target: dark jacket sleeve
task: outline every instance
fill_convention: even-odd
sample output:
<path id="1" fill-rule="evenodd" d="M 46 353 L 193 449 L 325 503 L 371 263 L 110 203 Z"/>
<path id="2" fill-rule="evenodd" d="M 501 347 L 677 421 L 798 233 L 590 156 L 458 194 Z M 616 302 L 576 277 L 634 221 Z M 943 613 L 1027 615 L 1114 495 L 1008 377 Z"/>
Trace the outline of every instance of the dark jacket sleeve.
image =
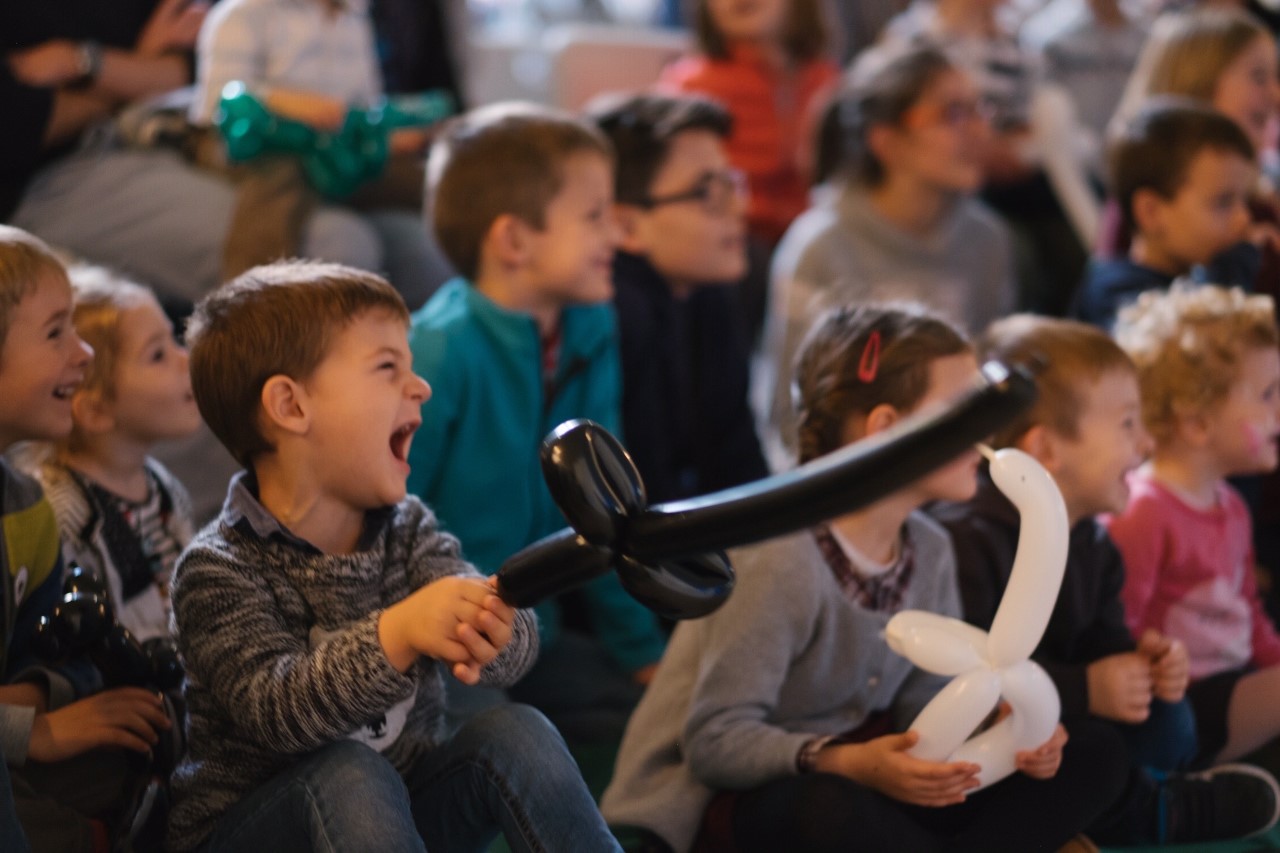
<path id="1" fill-rule="evenodd" d="M 6 220 L 16 207 L 28 178 L 44 160 L 44 135 L 53 110 L 54 93 L 52 89 L 36 88 L 24 85 L 13 76 L 4 57 L 0 55 L 0 115 L 4 116 L 4 129 L 0 136 L 0 221 Z"/>

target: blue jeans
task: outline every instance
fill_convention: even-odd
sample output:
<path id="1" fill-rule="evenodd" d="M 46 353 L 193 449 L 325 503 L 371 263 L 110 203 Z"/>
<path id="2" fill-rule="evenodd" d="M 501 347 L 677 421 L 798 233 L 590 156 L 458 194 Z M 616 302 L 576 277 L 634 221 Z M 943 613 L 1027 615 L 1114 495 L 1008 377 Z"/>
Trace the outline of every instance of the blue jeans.
<path id="1" fill-rule="evenodd" d="M 225 813 L 202 849 L 206 853 L 249 850 L 296 851 L 484 851 L 501 829 L 512 851 L 621 851 L 598 811 L 561 736 L 539 712 L 526 706 L 507 705 L 479 714 L 421 760 L 404 778 L 377 751 L 352 741 L 337 742 L 320 749 L 254 791 Z"/>
<path id="2" fill-rule="evenodd" d="M 1131 764 L 1163 772 L 1185 770 L 1197 755 L 1198 743 L 1195 715 L 1188 698 L 1175 703 L 1168 703 L 1158 699 L 1152 699 L 1148 719 L 1137 725 L 1115 723 L 1130 750 Z"/>
<path id="3" fill-rule="evenodd" d="M 15 853 L 30 853 L 30 848 L 15 811 L 14 796 L 7 765 L 4 761 L 0 759 L 0 850 Z"/>

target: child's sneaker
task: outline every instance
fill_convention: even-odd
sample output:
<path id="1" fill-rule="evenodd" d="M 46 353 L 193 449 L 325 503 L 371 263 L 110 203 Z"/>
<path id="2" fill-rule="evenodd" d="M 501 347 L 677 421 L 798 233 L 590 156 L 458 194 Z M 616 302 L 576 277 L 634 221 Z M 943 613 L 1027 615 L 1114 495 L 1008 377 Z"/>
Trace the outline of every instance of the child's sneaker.
<path id="1" fill-rule="evenodd" d="M 1280 816 L 1280 788 L 1272 775 L 1261 768 L 1246 764 L 1222 764 L 1200 773 L 1172 773 L 1160 783 L 1159 802 L 1160 843 L 1179 843 L 1243 838 L 1265 832 L 1274 826 Z"/>

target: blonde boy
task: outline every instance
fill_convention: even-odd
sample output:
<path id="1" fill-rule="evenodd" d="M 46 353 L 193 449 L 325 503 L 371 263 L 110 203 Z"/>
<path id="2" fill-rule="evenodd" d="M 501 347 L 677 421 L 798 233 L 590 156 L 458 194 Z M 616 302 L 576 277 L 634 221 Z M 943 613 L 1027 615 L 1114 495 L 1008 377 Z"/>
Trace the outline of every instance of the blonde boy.
<path id="1" fill-rule="evenodd" d="M 1131 775 L 1124 798 L 1090 833 L 1105 844 L 1158 843 L 1239 837 L 1269 827 L 1277 804 L 1273 779 L 1254 768 L 1218 768 L 1204 778 L 1169 772 L 1159 783 L 1139 768 L 1150 767 L 1166 772 L 1184 769 L 1196 755 L 1192 710 L 1184 699 L 1189 674 L 1186 648 L 1157 630 L 1144 631 L 1136 643 L 1126 624 L 1120 594 L 1126 571 L 1120 554 L 1094 516 L 1123 510 L 1129 498 L 1125 477 L 1142 462 L 1151 445 L 1142 424 L 1137 374 L 1132 361 L 1104 332 L 1083 323 L 1021 314 L 992 324 L 982 344 L 985 355 L 1013 363 L 1039 365 L 1037 405 L 994 438 L 996 447 L 1016 447 L 1031 454 L 1050 472 L 1062 493 L 1072 527 L 1065 576 L 1055 609 L 1035 656 L 1052 678 L 1062 700 L 1064 721 L 1089 716 L 1109 721 L 1119 729 L 1130 749 Z M 1020 526 L 1017 511 L 983 472 L 977 496 L 970 502 L 938 508 L 934 514 L 947 526 L 955 546 L 966 620 L 989 629 L 1013 564 Z"/>
<path id="2" fill-rule="evenodd" d="M 0 459 L 0 613 L 5 614 L 0 634 L 0 750 L 12 773 L 17 815 L 34 849 L 91 850 L 97 840 L 105 844 L 115 828 L 109 820 L 124 806 L 132 774 L 122 749 L 146 754 L 168 724 L 159 696 L 138 688 L 118 688 L 90 695 L 91 685 L 70 680 L 70 671 L 56 671 L 37 664 L 32 646 L 37 621 L 50 613 L 61 592 L 62 566 L 55 516 L 39 485 Z M 78 336 L 71 321 L 72 293 L 65 269 L 44 243 L 20 229 L 0 225 L 0 452 L 23 440 L 57 440 L 67 437 L 72 427 L 72 397 L 90 363 L 92 351 Z"/>
<path id="3" fill-rule="evenodd" d="M 411 341 L 415 368 L 433 387 L 432 411 L 411 450 L 409 490 L 429 503 L 461 541 L 468 558 L 484 573 L 495 573 L 508 556 L 565 525 L 542 478 L 538 454 L 542 439 L 565 419 L 589 418 L 619 433 L 621 393 L 617 324 L 612 307 L 612 262 L 620 234 L 613 215 L 613 154 L 608 141 L 590 125 L 558 111 L 523 104 L 501 104 L 469 113 L 443 131 L 428 162 L 429 217 L 439 244 L 460 274 L 414 315 Z M 608 718 L 609 735 L 619 736 L 640 685 L 662 653 L 665 640 L 654 616 L 629 596 L 612 574 L 584 587 L 581 598 L 589 633 L 562 631 L 558 601 L 538 607 L 544 656 L 516 693 L 539 707 Z"/>
<path id="4" fill-rule="evenodd" d="M 378 276 L 331 264 L 295 263 L 256 268 L 204 299 L 189 328 L 193 391 L 209 427 L 248 470 L 232 481 L 222 516 L 199 534 L 178 563 L 172 596 L 179 644 L 187 665 L 189 753 L 174 774 L 169 843 L 174 850 L 284 849 L 328 844 L 337 849 L 417 850 L 447 846 L 482 850 L 500 826 L 508 837 L 540 849 L 614 849 L 562 740 L 537 711 L 514 705 L 477 719 L 448 738 L 443 734 L 443 678 L 449 674 L 467 683 L 508 683 L 530 666 L 537 647 L 532 613 L 512 611 L 460 555 L 457 540 L 439 529 L 431 512 L 405 492 L 408 450 L 430 388 L 412 371 L 407 338 L 408 313 L 399 295 Z"/>
<path id="5" fill-rule="evenodd" d="M 1117 338 L 1138 364 L 1144 422 L 1156 440 L 1151 462 L 1132 477 L 1133 498 L 1126 509 L 1109 521 L 1109 530 L 1124 556 L 1127 572 L 1123 596 L 1128 623 L 1135 630 L 1154 628 L 1179 638 L 1190 651 L 1191 700 L 1196 712 L 1202 755 L 1224 761 L 1245 755 L 1280 734 L 1274 703 L 1280 692 L 1280 636 L 1260 604 L 1254 573 L 1251 518 L 1241 497 L 1224 479 L 1229 476 L 1267 472 L 1276 468 L 1280 412 L 1280 340 L 1272 298 L 1214 287 L 1145 294 L 1119 319 Z"/>

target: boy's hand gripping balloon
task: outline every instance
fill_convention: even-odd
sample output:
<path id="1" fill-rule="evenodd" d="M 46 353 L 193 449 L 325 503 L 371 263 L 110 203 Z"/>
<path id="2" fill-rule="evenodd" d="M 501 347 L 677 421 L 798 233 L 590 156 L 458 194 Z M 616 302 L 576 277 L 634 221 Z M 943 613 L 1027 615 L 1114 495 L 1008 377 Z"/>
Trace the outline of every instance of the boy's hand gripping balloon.
<path id="1" fill-rule="evenodd" d="M 921 712 L 911 726 L 920 737 L 910 754 L 931 761 L 968 761 L 980 765 L 980 788 L 1000 780 L 1015 770 L 1015 752 L 1037 748 L 1050 738 L 1059 719 L 1060 703 L 1055 687 L 1040 666 L 1028 659 L 1040 640 L 1057 599 L 1067 558 L 1069 524 L 1063 497 L 1051 477 L 1031 456 L 1013 448 L 992 453 L 984 449 L 990 460 L 990 473 L 995 484 L 1018 508 L 1022 523 L 1013 570 L 989 633 L 959 620 L 922 611 L 904 611 L 891 618 L 886 627 L 886 639 L 891 648 L 928 672 L 956 676 Z M 1013 712 L 988 730 L 968 738 L 1003 695 Z"/>
<path id="2" fill-rule="evenodd" d="M 542 465 L 550 492 L 572 527 L 533 544 L 506 560 L 498 574 L 498 593 L 510 604 L 524 608 L 615 568 L 625 588 L 638 600 L 660 614 L 677 620 L 709 614 L 726 599 L 733 585 L 733 572 L 721 549 L 749 544 L 802 529 L 870 504 L 933 471 L 1016 417 L 1035 399 L 1034 382 L 1027 374 L 992 361 L 983 367 L 982 378 L 968 394 L 944 410 L 908 418 L 890 430 L 782 474 L 698 498 L 649 507 L 637 468 L 617 439 L 596 424 L 579 420 L 562 424 L 542 443 Z"/>

